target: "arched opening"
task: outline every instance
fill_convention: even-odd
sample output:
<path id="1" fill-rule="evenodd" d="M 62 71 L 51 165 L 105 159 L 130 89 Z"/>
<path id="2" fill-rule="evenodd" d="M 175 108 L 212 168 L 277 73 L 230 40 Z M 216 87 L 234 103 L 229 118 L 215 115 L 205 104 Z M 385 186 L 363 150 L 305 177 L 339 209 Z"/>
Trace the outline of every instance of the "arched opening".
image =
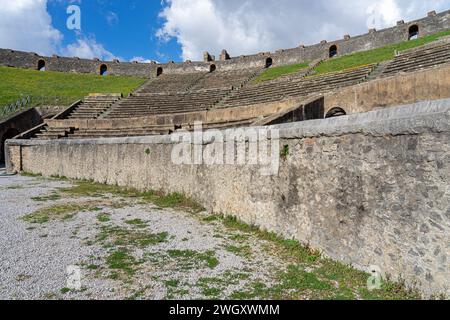
<path id="1" fill-rule="evenodd" d="M 210 73 L 214 72 L 216 70 L 216 66 L 217 65 L 213 64 L 211 65 L 210 66 Z"/>
<path id="2" fill-rule="evenodd" d="M 325 118 L 330 118 L 344 116 L 347 114 L 344 109 L 343 109 L 339 107 L 334 107 L 336 108 L 332 108 L 326 115 Z"/>
<path id="3" fill-rule="evenodd" d="M 265 67 L 268 68 L 272 66 L 273 64 L 273 59 L 269 57 L 269 58 L 266 59 Z"/>
<path id="4" fill-rule="evenodd" d="M 158 77 L 163 74 L 163 68 L 162 67 L 158 67 L 157 69 L 157 73 L 156 76 Z"/>
<path id="5" fill-rule="evenodd" d="M 45 60 L 40 59 L 38 62 L 37 69 L 39 71 L 45 71 L 46 69 L 46 64 Z"/>
<path id="6" fill-rule="evenodd" d="M 411 25 L 409 29 L 409 34 L 408 38 L 409 40 L 413 40 L 418 39 L 419 35 L 419 29 L 418 25 Z"/>
<path id="7" fill-rule="evenodd" d="M 329 49 L 329 57 L 332 58 L 338 55 L 338 49 L 336 45 L 332 45 Z"/>
<path id="8" fill-rule="evenodd" d="M 106 76 L 108 73 L 108 69 L 107 65 L 103 64 L 100 67 L 100 75 L 102 76 Z"/>
<path id="9" fill-rule="evenodd" d="M 1 153 L 0 163 L 4 164 L 5 163 L 5 159 L 4 150 L 6 140 L 11 139 L 15 137 L 21 133 L 16 129 L 14 128 L 11 128 L 7 130 L 1 138 L 1 148 L 0 155 Z"/>

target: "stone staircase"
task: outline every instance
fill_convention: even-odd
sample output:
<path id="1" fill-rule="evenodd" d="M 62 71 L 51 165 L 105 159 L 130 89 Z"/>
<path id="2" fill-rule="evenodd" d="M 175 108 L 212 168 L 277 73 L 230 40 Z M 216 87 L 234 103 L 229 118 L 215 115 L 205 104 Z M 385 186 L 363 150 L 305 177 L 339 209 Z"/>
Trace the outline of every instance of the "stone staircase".
<path id="1" fill-rule="evenodd" d="M 96 119 L 102 114 L 107 111 L 110 107 L 121 99 L 121 94 L 106 94 L 104 95 L 91 95 L 83 99 L 81 103 L 67 116 L 67 119 Z"/>
<path id="2" fill-rule="evenodd" d="M 77 131 L 76 130 L 75 128 L 68 128 L 70 127 L 62 128 L 51 127 L 47 126 L 45 126 L 30 139 L 52 140 L 54 140 L 63 138 L 67 138 L 70 134 L 72 134 Z"/>
<path id="3" fill-rule="evenodd" d="M 387 66 L 389 65 L 390 61 L 386 61 L 378 64 L 369 75 L 366 80 L 367 81 L 373 80 L 379 78 L 385 71 Z"/>

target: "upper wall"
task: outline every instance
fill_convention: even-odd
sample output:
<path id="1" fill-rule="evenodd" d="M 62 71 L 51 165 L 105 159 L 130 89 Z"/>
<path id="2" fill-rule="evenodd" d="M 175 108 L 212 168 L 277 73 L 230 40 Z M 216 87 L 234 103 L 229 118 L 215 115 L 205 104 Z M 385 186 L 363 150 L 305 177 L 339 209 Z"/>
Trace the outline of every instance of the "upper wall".
<path id="1" fill-rule="evenodd" d="M 75 58 L 51 57 L 44 57 L 36 54 L 5 49 L 0 49 L 0 65 L 33 69 L 38 69 L 39 60 L 45 61 L 45 69 L 51 71 L 99 74 L 102 64 L 107 65 L 109 75 L 135 76 L 149 78 L 156 77 L 158 68 L 163 68 L 164 73 L 185 73 L 210 71 L 210 64 L 215 64 L 218 71 L 227 70 L 262 67 L 266 66 L 266 59 L 271 58 L 274 65 L 283 65 L 326 58 L 329 56 L 329 48 L 335 44 L 339 55 L 344 55 L 359 51 L 369 50 L 408 40 L 410 27 L 416 24 L 419 28 L 419 36 L 424 36 L 445 30 L 450 29 L 450 10 L 438 14 L 430 12 L 428 17 L 407 23 L 399 22 L 397 26 L 381 30 L 372 30 L 366 34 L 353 37 L 347 36 L 340 40 L 330 42 L 324 41 L 318 44 L 309 46 L 301 46 L 292 49 L 280 50 L 274 53 L 267 52 L 254 55 L 236 57 L 225 61 L 193 62 L 158 64 L 123 62 L 114 61 L 110 62 Z"/>
<path id="2" fill-rule="evenodd" d="M 378 108 L 401 104 L 412 103 L 429 100 L 445 99 L 450 98 L 450 64 L 436 67 L 411 73 L 402 74 L 402 73 L 389 77 L 377 79 L 365 82 L 349 87 L 340 89 L 334 92 L 325 95 L 325 115 L 330 109 L 338 107 L 343 109 L 349 114 L 366 112 Z"/>

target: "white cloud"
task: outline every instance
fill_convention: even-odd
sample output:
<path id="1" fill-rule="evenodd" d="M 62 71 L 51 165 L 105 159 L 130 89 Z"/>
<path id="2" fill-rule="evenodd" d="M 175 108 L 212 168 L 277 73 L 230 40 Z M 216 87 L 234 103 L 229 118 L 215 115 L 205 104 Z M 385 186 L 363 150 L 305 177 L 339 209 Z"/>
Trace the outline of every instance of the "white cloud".
<path id="1" fill-rule="evenodd" d="M 47 11 L 47 0 L 0 0 L 1 15 L 0 16 L 0 47 L 26 51 L 33 51 L 45 55 L 54 54 L 62 39 L 62 34 L 52 26 L 52 21 L 50 16 Z"/>
<path id="2" fill-rule="evenodd" d="M 109 51 L 104 48 L 102 44 L 97 43 L 94 37 L 88 38 L 81 36 L 79 36 L 75 43 L 70 44 L 64 48 L 60 50 L 63 56 L 84 58 L 89 59 L 98 58 L 102 60 L 110 61 L 114 59 L 122 60 Z"/>
<path id="3" fill-rule="evenodd" d="M 345 34 L 349 33 L 353 35 L 365 33 L 369 27 L 381 28 L 391 26 L 401 19 L 410 20 L 426 16 L 427 12 L 433 10 L 442 11 L 450 8 L 450 0 L 425 1 L 419 0 L 319 0 L 313 1 L 305 0 L 165 0 L 163 9 L 159 15 L 165 20 L 162 28 L 156 33 L 159 38 L 166 41 L 174 38 L 182 45 L 183 59 L 201 60 L 203 51 L 209 51 L 217 56 L 224 47 L 234 56 L 297 46 L 301 43 L 312 44 L 324 39 L 329 40 L 339 39 Z"/>
<path id="4" fill-rule="evenodd" d="M 146 59 L 146 58 L 139 56 L 137 56 L 130 59 L 130 62 L 134 62 L 134 61 L 142 63 L 150 63 L 153 61 L 149 59 Z"/>
<path id="5" fill-rule="evenodd" d="M 62 46 L 63 34 L 52 26 L 52 20 L 47 10 L 47 0 L 0 0 L 1 13 L 0 22 L 0 48 L 7 48 L 25 51 L 32 51 L 42 55 L 50 55 L 55 53 L 66 56 L 75 56 L 88 59 L 97 58 L 104 60 L 110 60 L 118 58 L 112 53 L 104 48 L 104 46 L 96 41 L 95 37 L 86 37 L 80 31 L 76 35 L 76 41 L 66 46 Z M 112 23 L 117 22 L 118 17 L 112 13 L 106 17 Z M 72 0 L 68 3 L 80 3 L 80 0 Z"/>

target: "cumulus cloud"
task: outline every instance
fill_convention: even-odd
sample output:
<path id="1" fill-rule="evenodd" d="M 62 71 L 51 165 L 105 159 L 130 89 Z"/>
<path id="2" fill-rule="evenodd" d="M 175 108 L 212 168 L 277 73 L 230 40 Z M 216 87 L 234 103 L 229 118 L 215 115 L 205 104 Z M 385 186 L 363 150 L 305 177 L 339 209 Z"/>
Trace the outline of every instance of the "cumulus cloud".
<path id="1" fill-rule="evenodd" d="M 47 11 L 47 0 L 0 0 L 1 13 L 0 20 L 0 47 L 5 48 L 12 48 L 25 51 L 34 51 L 40 54 L 47 55 L 55 52 L 62 39 L 62 34 L 52 26 L 52 20 Z"/>
<path id="2" fill-rule="evenodd" d="M 450 8 L 450 0 L 425 1 L 419 0 L 315 0 L 273 0 L 163 0 L 163 8 L 160 15 L 164 22 L 156 35 L 164 42 L 175 38 L 182 47 L 182 59 L 201 60 L 203 51 L 208 51 L 217 55 L 224 47 L 234 56 L 297 46 L 301 43 L 312 44 L 324 39 L 329 40 L 338 39 L 348 33 L 355 35 L 367 32 L 367 28 L 373 27 L 380 28 L 391 26 L 401 19 L 410 20 L 425 16 L 427 12 L 434 9 L 440 11 Z"/>
<path id="3" fill-rule="evenodd" d="M 146 58 L 139 56 L 137 56 L 130 59 L 130 62 L 134 62 L 137 61 L 135 62 L 146 63 L 150 63 L 153 61 L 149 59 L 146 59 Z"/>
<path id="4" fill-rule="evenodd" d="M 98 58 L 102 60 L 110 61 L 114 59 L 122 60 L 109 51 L 105 49 L 103 45 L 97 42 L 95 38 L 87 38 L 80 35 L 77 40 L 73 43 L 68 45 L 60 50 L 60 51 L 63 56 L 84 58 L 89 59 Z"/>
<path id="5" fill-rule="evenodd" d="M 111 60 L 117 58 L 114 54 L 104 48 L 104 46 L 96 41 L 95 37 L 91 36 L 87 37 L 80 32 L 76 33 L 76 41 L 66 46 L 62 46 L 63 34 L 52 26 L 52 20 L 47 10 L 47 0 L 0 0 L 1 13 L 0 20 L 0 48 L 7 48 L 25 51 L 32 51 L 42 55 L 50 55 L 56 53 L 67 56 L 74 56 L 91 59 L 95 57 L 105 60 Z M 74 3 L 79 4 L 81 0 L 71 0 L 67 3 Z M 108 14 L 107 19 L 116 19 Z"/>

